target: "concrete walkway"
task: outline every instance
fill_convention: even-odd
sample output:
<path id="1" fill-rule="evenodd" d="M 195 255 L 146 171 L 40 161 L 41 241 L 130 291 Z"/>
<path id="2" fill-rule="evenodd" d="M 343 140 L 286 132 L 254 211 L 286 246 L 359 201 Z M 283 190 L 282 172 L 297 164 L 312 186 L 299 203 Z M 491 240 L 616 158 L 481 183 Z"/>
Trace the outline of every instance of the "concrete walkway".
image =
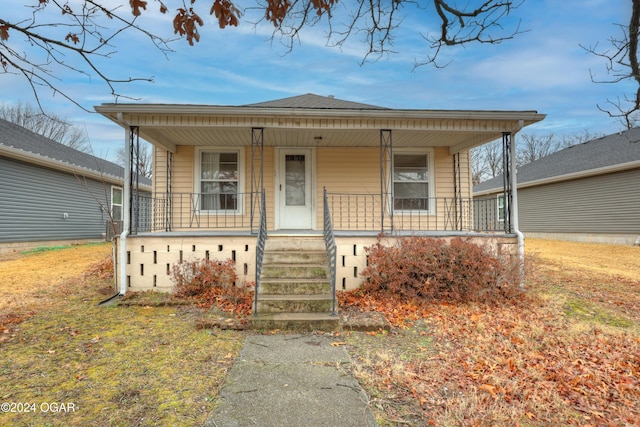
<path id="1" fill-rule="evenodd" d="M 350 358 L 343 345 L 332 346 L 331 342 L 340 342 L 339 338 L 313 334 L 299 335 L 250 335 L 245 342 L 239 358 L 230 371 L 223 387 L 220 391 L 220 402 L 206 420 L 205 427 L 241 427 L 250 426 L 273 427 L 295 427 L 336 426 L 347 427 L 376 426 L 375 418 L 367 404 L 368 398 L 357 381 L 349 373 Z"/>

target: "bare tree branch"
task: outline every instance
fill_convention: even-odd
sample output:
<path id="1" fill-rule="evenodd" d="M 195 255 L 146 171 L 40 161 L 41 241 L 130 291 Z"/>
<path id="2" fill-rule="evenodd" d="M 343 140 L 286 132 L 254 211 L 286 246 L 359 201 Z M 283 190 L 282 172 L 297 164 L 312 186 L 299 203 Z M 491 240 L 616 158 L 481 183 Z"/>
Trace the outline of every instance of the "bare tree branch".
<path id="1" fill-rule="evenodd" d="M 152 149 L 149 143 L 141 140 L 140 151 L 137 157 L 138 165 L 137 165 L 140 175 L 151 179 L 152 173 L 152 162 L 153 156 Z M 115 163 L 125 168 L 129 167 L 126 160 L 127 156 L 124 147 L 119 147 L 115 153 Z"/>
<path id="2" fill-rule="evenodd" d="M 629 130 L 637 124 L 640 110 L 640 65 L 638 61 L 638 41 L 640 26 L 640 0 L 632 0 L 632 11 L 630 20 L 628 25 L 617 24 L 622 34 L 617 38 L 612 36 L 609 40 L 612 49 L 600 50 L 598 44 L 588 47 L 581 45 L 586 51 L 605 60 L 605 65 L 608 77 L 604 79 L 597 78 L 594 72 L 590 70 L 591 80 L 595 83 L 603 83 L 614 84 L 629 80 L 633 81 L 637 87 L 634 96 L 612 99 L 607 99 L 604 105 L 598 105 L 599 109 L 619 121 Z"/>
<path id="3" fill-rule="evenodd" d="M 126 96 L 118 90 L 120 85 L 137 81 L 152 81 L 152 77 L 119 77 L 108 75 L 101 69 L 100 60 L 113 57 L 124 35 L 141 35 L 165 55 L 173 50 L 169 46 L 173 40 L 150 31 L 138 18 L 147 12 L 148 0 L 111 1 L 99 0 L 32 0 L 38 4 L 24 8 L 29 12 L 26 16 L 10 19 L 9 16 L 19 15 L 19 11 L 0 12 L 0 74 L 20 75 L 28 80 L 36 100 L 40 106 L 40 91 L 45 88 L 83 108 L 64 88 L 64 74 L 70 72 L 97 78 L 105 84 L 112 96 L 118 99 Z M 394 35 L 407 14 L 416 14 L 426 22 L 434 18 L 440 22 L 439 33 L 422 35 L 425 40 L 425 60 L 416 65 L 435 64 L 442 47 L 475 43 L 497 43 L 512 38 L 520 32 L 518 28 L 507 30 L 501 23 L 522 0 L 468 0 L 462 7 L 454 0 L 434 0 L 427 2 L 412 0 L 360 0 L 353 2 L 333 0 L 246 0 L 255 4 L 252 8 L 263 10 L 262 19 L 274 27 L 273 39 L 277 37 L 291 50 L 298 41 L 301 33 L 306 28 L 321 24 L 326 26 L 326 45 L 340 48 L 353 37 L 361 37 L 365 47 L 363 61 L 393 53 Z M 204 24 L 201 7 L 210 6 L 208 12 L 216 18 L 220 27 L 238 26 L 243 13 L 236 5 L 240 0 L 165 0 L 172 5 L 172 32 L 192 45 L 200 40 L 200 29 Z M 162 14 L 170 10 L 162 0 L 153 0 Z M 23 50 L 10 42 L 19 36 L 25 42 Z"/>
<path id="4" fill-rule="evenodd" d="M 89 153 L 91 150 L 88 135 L 85 129 L 73 125 L 66 119 L 60 117 L 55 114 L 42 112 L 39 108 L 35 108 L 30 105 L 19 102 L 16 104 L 0 104 L 0 118 L 16 124 L 45 137 L 77 150 Z"/>
<path id="5" fill-rule="evenodd" d="M 171 51 L 166 41 L 137 25 L 135 16 L 130 19 L 115 12 L 122 6 L 110 10 L 92 0 L 83 0 L 78 11 L 72 10 L 68 3 L 63 4 L 56 0 L 41 0 L 37 6 L 33 6 L 29 17 L 13 23 L 0 17 L 0 74 L 13 74 L 22 75 L 29 82 L 36 101 L 40 106 L 40 89 L 46 88 L 62 96 L 79 107 L 87 111 L 83 106 L 61 87 L 62 76 L 66 70 L 88 76 L 96 76 L 106 84 L 114 98 L 127 97 L 117 91 L 116 84 L 138 81 L 152 81 L 151 77 L 142 78 L 138 77 L 116 78 L 103 73 L 96 60 L 110 57 L 117 51 L 112 45 L 114 39 L 125 32 L 134 31 L 147 37 L 155 47 L 166 54 Z M 10 43 L 10 37 L 23 36 L 29 50 L 22 52 L 15 50 Z M 80 68 L 72 59 L 73 55 L 88 68 Z M 52 13 L 55 9 L 60 13 Z"/>
<path id="6" fill-rule="evenodd" d="M 603 136 L 603 134 L 597 133 L 594 134 L 585 129 L 582 133 L 576 133 L 559 137 L 553 133 L 544 135 L 526 134 L 518 134 L 518 141 L 516 145 L 516 160 L 517 166 L 522 166 L 547 156 L 559 150 Z M 502 147 L 501 140 L 496 140 L 486 144 L 475 148 L 471 150 L 471 156 L 473 180 L 474 184 L 481 182 L 499 175 L 503 173 L 502 166 Z"/>
<path id="7" fill-rule="evenodd" d="M 440 19 L 441 23 L 439 36 L 425 35 L 425 40 L 430 43 L 430 49 L 433 53 L 427 57 L 427 61 L 416 63 L 417 66 L 428 64 L 432 64 L 438 67 L 442 67 L 437 61 L 438 55 L 444 46 L 463 45 L 473 43 L 498 44 L 506 40 L 512 39 L 519 34 L 523 33 L 519 24 L 513 30 L 506 30 L 501 23 L 515 9 L 521 5 L 524 0 L 519 2 L 509 1 L 495 1 L 487 0 L 474 7 L 479 2 L 472 2 L 466 3 L 464 8 L 457 7 L 455 2 L 448 0 L 433 0 L 436 12 Z"/>

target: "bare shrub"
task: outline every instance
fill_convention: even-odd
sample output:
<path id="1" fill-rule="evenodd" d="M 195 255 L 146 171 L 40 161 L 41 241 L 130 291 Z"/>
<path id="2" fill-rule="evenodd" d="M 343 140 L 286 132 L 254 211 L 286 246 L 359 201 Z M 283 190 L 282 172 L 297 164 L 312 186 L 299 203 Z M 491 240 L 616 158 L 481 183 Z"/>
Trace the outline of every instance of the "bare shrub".
<path id="1" fill-rule="evenodd" d="M 369 265 L 362 273 L 365 278 L 364 289 L 369 292 L 381 292 L 395 294 L 403 297 L 451 301 L 489 301 L 510 296 L 516 292 L 514 284 L 516 270 L 508 261 L 500 259 L 492 255 L 487 248 L 461 238 L 455 238 L 448 242 L 443 239 L 422 237 L 407 237 L 400 239 L 394 246 L 385 246 L 378 242 L 365 250 L 369 253 Z"/>
<path id="2" fill-rule="evenodd" d="M 229 259 L 224 261 L 200 259 L 192 261 L 188 261 L 172 265 L 171 278 L 175 285 L 176 295 L 180 297 L 187 297 L 200 295 L 212 288 L 231 288 L 237 280 L 237 276 L 235 270 L 235 262 Z"/>

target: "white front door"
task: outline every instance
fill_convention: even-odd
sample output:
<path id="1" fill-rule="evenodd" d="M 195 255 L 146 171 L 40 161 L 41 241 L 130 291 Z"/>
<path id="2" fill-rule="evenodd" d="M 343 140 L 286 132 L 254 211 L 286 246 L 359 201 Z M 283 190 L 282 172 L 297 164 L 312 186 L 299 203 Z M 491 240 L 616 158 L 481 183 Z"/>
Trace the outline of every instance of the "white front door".
<path id="1" fill-rule="evenodd" d="M 276 191 L 278 196 L 278 229 L 311 229 L 313 224 L 312 171 L 312 149 L 280 149 L 279 154 L 279 165 Z"/>

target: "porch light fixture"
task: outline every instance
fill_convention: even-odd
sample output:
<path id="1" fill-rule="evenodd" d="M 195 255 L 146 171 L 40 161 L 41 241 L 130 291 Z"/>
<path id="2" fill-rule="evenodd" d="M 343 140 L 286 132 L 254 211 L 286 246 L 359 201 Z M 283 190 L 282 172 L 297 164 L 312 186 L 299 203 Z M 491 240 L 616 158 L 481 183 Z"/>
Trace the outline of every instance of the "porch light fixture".
<path id="1" fill-rule="evenodd" d="M 323 140 L 323 137 L 321 136 L 314 136 L 314 140 L 319 142 Z"/>

